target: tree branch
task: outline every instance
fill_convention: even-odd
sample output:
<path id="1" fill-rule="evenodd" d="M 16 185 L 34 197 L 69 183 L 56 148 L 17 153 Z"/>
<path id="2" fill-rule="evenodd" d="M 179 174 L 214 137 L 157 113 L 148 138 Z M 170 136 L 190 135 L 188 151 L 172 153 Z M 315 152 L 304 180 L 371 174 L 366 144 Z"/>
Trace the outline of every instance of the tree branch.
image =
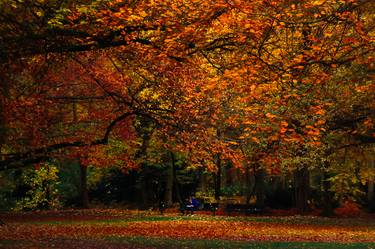
<path id="1" fill-rule="evenodd" d="M 50 153 L 57 151 L 61 149 L 78 147 L 82 147 L 99 145 L 103 145 L 108 143 L 109 137 L 114 127 L 120 122 L 133 115 L 137 115 L 142 114 L 138 111 L 133 111 L 124 113 L 113 120 L 111 122 L 107 127 L 105 132 L 102 138 L 90 142 L 82 141 L 66 142 L 55 144 L 40 148 L 37 148 L 24 153 L 10 154 L 1 155 L 8 159 L 0 160 L 0 171 L 16 168 L 21 168 L 31 164 L 45 161 L 50 158 Z"/>

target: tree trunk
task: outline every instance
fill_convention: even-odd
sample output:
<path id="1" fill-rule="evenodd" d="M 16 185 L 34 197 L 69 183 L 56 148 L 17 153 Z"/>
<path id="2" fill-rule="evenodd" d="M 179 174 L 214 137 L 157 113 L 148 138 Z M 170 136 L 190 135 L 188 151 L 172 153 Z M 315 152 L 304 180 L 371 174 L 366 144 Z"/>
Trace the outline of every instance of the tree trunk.
<path id="1" fill-rule="evenodd" d="M 207 191 L 207 175 L 204 171 L 200 171 L 199 184 L 199 188 L 198 188 L 201 193 L 206 193 Z"/>
<path id="2" fill-rule="evenodd" d="M 368 186 L 367 197 L 369 205 L 369 208 L 371 212 L 375 212 L 375 207 L 374 184 L 374 177 L 371 177 L 368 181 Z M 370 162 L 372 165 L 372 169 L 375 169 L 375 158 L 372 158 L 372 161 Z"/>
<path id="3" fill-rule="evenodd" d="M 221 159 L 219 153 L 217 156 L 216 154 L 216 161 L 217 171 L 215 179 L 215 200 L 218 201 L 220 200 L 221 192 L 221 174 L 222 174 Z"/>
<path id="4" fill-rule="evenodd" d="M 2 154 L 2 149 L 3 145 L 5 142 L 5 118 L 3 106 L 2 102 L 4 101 L 0 100 L 0 154 Z M 2 159 L 1 156 L 0 159 Z"/>
<path id="5" fill-rule="evenodd" d="M 252 190 L 251 178 L 250 169 L 248 166 L 246 166 L 245 171 L 246 190 L 246 204 L 250 204 L 251 196 L 253 191 Z"/>
<path id="6" fill-rule="evenodd" d="M 147 209 L 149 206 L 149 197 L 148 184 L 148 180 L 146 176 L 144 176 L 141 181 L 141 201 L 142 205 L 141 205 L 143 209 Z"/>
<path id="7" fill-rule="evenodd" d="M 334 214 L 333 209 L 332 198 L 333 200 L 333 194 L 330 190 L 330 183 L 328 179 L 329 178 L 327 173 L 325 171 L 323 174 L 323 182 L 322 180 L 323 192 L 322 205 L 323 209 L 322 211 L 322 215 L 328 217 L 332 216 Z"/>
<path id="8" fill-rule="evenodd" d="M 305 213 L 309 211 L 310 211 L 309 202 L 310 192 L 309 173 L 308 168 L 304 167 L 296 170 L 295 175 L 295 195 L 296 207 L 299 213 Z"/>
<path id="9" fill-rule="evenodd" d="M 265 173 L 263 169 L 256 169 L 254 176 L 255 176 L 255 188 L 256 202 L 256 206 L 259 207 L 264 207 L 265 205 L 265 186 L 264 182 L 265 178 Z"/>
<path id="10" fill-rule="evenodd" d="M 374 200 L 374 179 L 373 181 L 372 179 L 368 181 L 368 190 L 367 197 L 369 202 L 375 201 Z"/>
<path id="11" fill-rule="evenodd" d="M 1 95 L 0 102 L 0 155 L 2 152 L 2 148 L 6 141 L 6 129 L 7 123 L 6 125 L 5 106 L 6 106 L 5 99 L 9 97 L 9 86 L 8 82 L 9 82 L 8 78 L 4 74 L 7 72 L 1 72 L 0 70 L 0 97 Z M 3 69 L 7 71 L 7 67 Z M 0 159 L 2 159 L 1 156 Z"/>
<path id="12" fill-rule="evenodd" d="M 180 191 L 179 182 L 177 178 L 177 172 L 176 161 L 175 156 L 173 152 L 171 152 L 172 165 L 173 173 L 173 178 L 174 186 L 176 197 L 179 203 L 182 203 L 182 200 Z"/>
<path id="13" fill-rule="evenodd" d="M 166 187 L 164 197 L 164 202 L 166 206 L 171 206 L 173 202 L 173 192 L 174 174 L 174 163 L 172 158 L 173 158 L 172 154 L 174 153 L 170 152 L 171 156 L 171 162 L 168 166 L 167 171 L 166 183 Z"/>
<path id="14" fill-rule="evenodd" d="M 89 201 L 87 183 L 87 166 L 83 165 L 80 161 L 79 165 L 80 167 L 80 185 L 81 189 L 80 196 L 80 204 L 82 208 L 89 208 Z"/>

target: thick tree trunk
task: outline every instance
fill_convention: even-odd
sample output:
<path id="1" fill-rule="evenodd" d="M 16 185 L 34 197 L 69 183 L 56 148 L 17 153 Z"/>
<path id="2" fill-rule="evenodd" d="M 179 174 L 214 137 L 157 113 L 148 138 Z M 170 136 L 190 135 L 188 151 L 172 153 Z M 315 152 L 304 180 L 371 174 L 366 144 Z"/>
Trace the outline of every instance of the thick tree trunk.
<path id="1" fill-rule="evenodd" d="M 171 152 L 172 165 L 173 173 L 173 180 L 174 184 L 173 184 L 175 192 L 176 197 L 178 202 L 181 203 L 182 203 L 181 193 L 180 191 L 179 182 L 177 176 L 177 172 L 176 161 L 175 156 L 173 152 Z"/>
<path id="2" fill-rule="evenodd" d="M 80 167 L 80 185 L 81 189 L 80 194 L 80 204 L 82 208 L 89 208 L 89 200 L 87 184 L 87 166 L 83 165 L 80 161 L 79 165 Z"/>
<path id="3" fill-rule="evenodd" d="M 0 100 L 0 154 L 2 153 L 2 149 L 3 145 L 5 142 L 5 124 L 5 120 L 4 111 L 3 107 L 2 100 Z M 0 159 L 2 159 L 1 156 Z"/>
<path id="4" fill-rule="evenodd" d="M 171 206 L 173 202 L 173 193 L 174 175 L 174 168 L 173 157 L 171 154 L 171 162 L 168 166 L 167 171 L 166 181 L 166 185 L 164 197 L 164 202 L 166 206 Z M 172 152 L 169 153 L 173 154 Z"/>
<path id="5" fill-rule="evenodd" d="M 217 170 L 215 178 L 215 200 L 218 201 L 220 200 L 221 192 L 221 178 L 222 172 L 221 159 L 219 154 L 217 155 L 216 156 L 216 162 Z"/>
<path id="6" fill-rule="evenodd" d="M 368 181 L 367 197 L 370 211 L 373 212 L 375 212 L 375 204 L 374 187 L 374 177 L 371 177 Z M 372 169 L 375 169 L 375 159 L 374 157 L 370 163 L 372 164 Z"/>
<path id="7" fill-rule="evenodd" d="M 368 181 L 368 190 L 367 197 L 369 202 L 373 202 L 374 200 L 374 180 L 372 179 Z"/>
<path id="8" fill-rule="evenodd" d="M 368 207 L 370 212 L 375 212 L 375 206 L 374 189 L 374 180 L 369 180 L 368 183 L 368 190 L 367 194 L 368 202 Z"/>
<path id="9" fill-rule="evenodd" d="M 328 174 L 324 172 L 323 175 L 323 179 L 322 183 L 323 191 L 322 205 L 323 209 L 322 211 L 322 215 L 325 216 L 329 217 L 333 215 L 333 206 L 332 202 L 333 198 L 333 194 L 330 190 L 330 183 L 328 179 L 329 178 Z"/>
<path id="10" fill-rule="evenodd" d="M 207 187 L 207 174 L 206 174 L 202 171 L 200 172 L 199 183 L 199 188 L 198 188 L 201 193 L 206 193 L 208 188 Z"/>
<path id="11" fill-rule="evenodd" d="M 296 170 L 295 175 L 295 196 L 296 206 L 297 210 L 301 213 L 305 213 L 309 211 L 310 211 L 309 203 L 310 191 L 310 184 L 309 173 L 308 168 L 304 167 Z"/>
<path id="12" fill-rule="evenodd" d="M 2 152 L 2 148 L 6 140 L 6 126 L 5 107 L 5 100 L 9 95 L 9 87 L 8 82 L 9 82 L 7 78 L 4 74 L 3 72 L 0 72 L 0 120 L 0 155 Z M 0 157 L 1 160 L 3 158 L 1 157 Z"/>
<path id="13" fill-rule="evenodd" d="M 250 168 L 247 166 L 245 170 L 246 193 L 246 204 L 249 204 L 251 199 L 252 191 L 253 193 L 252 189 L 251 178 Z"/>
<path id="14" fill-rule="evenodd" d="M 255 175 L 255 188 L 256 202 L 256 206 L 259 207 L 264 207 L 265 205 L 265 186 L 264 182 L 265 178 L 265 173 L 263 169 L 257 169 L 255 172 L 254 177 Z"/>
<path id="15" fill-rule="evenodd" d="M 147 178 L 145 177 L 143 177 L 141 181 L 141 190 L 140 188 L 141 194 L 141 205 L 143 209 L 145 209 L 149 207 L 149 194 Z"/>

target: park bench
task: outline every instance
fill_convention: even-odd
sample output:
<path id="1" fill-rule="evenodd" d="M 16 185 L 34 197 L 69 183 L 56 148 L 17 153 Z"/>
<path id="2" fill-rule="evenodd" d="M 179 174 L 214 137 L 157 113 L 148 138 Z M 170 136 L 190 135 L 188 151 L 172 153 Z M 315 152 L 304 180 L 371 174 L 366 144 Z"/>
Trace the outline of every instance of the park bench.
<path id="1" fill-rule="evenodd" d="M 198 207 L 195 206 L 190 203 L 182 202 L 181 204 L 180 202 L 180 207 L 179 209 L 182 214 L 193 214 L 193 212 L 198 210 Z"/>
<path id="2" fill-rule="evenodd" d="M 238 213 L 247 215 L 254 214 L 259 214 L 263 212 L 263 209 L 250 204 L 227 204 L 225 208 L 225 212 L 229 215 L 232 213 Z"/>
<path id="3" fill-rule="evenodd" d="M 160 201 L 159 204 L 158 208 L 160 213 L 160 214 L 164 214 L 164 212 L 167 207 L 165 203 L 166 202 Z"/>
<path id="4" fill-rule="evenodd" d="M 205 211 L 211 211 L 213 215 L 216 215 L 216 211 L 217 211 L 219 207 L 219 203 L 203 203 L 203 207 L 202 210 Z"/>
<path id="5" fill-rule="evenodd" d="M 186 203 L 180 203 L 180 209 L 179 209 L 182 214 L 192 214 L 196 211 L 208 211 L 212 212 L 213 215 L 215 215 L 217 210 L 218 210 L 219 204 L 217 203 L 201 203 L 198 205 L 193 205 L 190 203 Z"/>

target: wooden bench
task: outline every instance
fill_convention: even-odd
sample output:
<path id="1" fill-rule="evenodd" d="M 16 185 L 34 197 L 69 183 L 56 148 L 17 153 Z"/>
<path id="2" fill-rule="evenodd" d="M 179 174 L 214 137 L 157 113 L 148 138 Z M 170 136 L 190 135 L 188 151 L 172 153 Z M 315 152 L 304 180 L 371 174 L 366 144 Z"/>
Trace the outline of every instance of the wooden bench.
<path id="1" fill-rule="evenodd" d="M 196 207 L 193 205 L 189 203 L 180 203 L 180 207 L 179 209 L 182 214 L 190 214 L 188 213 L 193 214 L 195 210 L 196 212 L 198 209 L 198 207 Z"/>
<path id="2" fill-rule="evenodd" d="M 180 206 L 179 211 L 183 214 L 192 214 L 196 211 L 208 211 L 212 212 L 213 215 L 216 215 L 216 211 L 218 210 L 219 204 L 217 203 L 201 203 L 201 205 L 197 206 L 187 203 L 181 203 Z"/>
<path id="3" fill-rule="evenodd" d="M 219 203 L 204 203 L 203 206 L 202 210 L 207 211 L 211 211 L 213 215 L 216 215 L 216 211 L 217 211 L 219 207 Z"/>

